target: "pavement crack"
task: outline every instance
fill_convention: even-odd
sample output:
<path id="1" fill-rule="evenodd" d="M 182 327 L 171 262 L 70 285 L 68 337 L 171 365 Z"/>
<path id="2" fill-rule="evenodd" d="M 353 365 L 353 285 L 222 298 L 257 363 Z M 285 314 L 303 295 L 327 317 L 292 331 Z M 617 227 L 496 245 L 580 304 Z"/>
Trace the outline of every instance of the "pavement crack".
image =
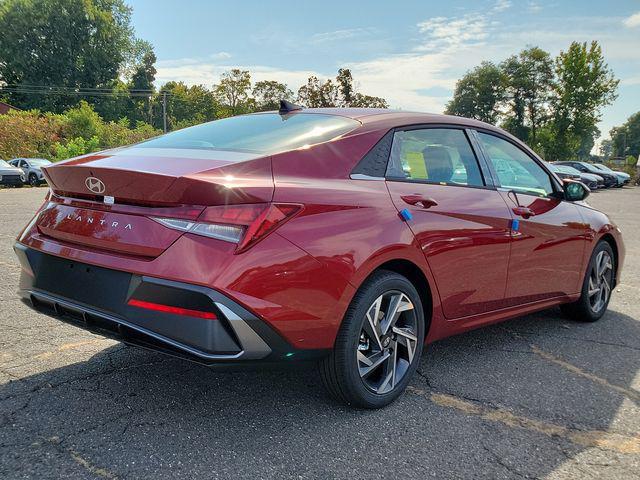
<path id="1" fill-rule="evenodd" d="M 510 428 L 522 429 L 553 438 L 561 438 L 581 447 L 593 447 L 625 454 L 640 454 L 640 436 L 633 436 L 609 431 L 595 430 L 581 430 L 530 418 L 516 414 L 502 408 L 483 405 L 471 402 L 461 397 L 445 394 L 428 392 L 409 385 L 406 391 L 424 397 L 436 405 L 457 410 L 465 414 L 478 417 L 484 420 L 501 424 Z"/>
<path id="2" fill-rule="evenodd" d="M 57 438 L 56 436 L 45 439 L 46 443 L 54 447 L 58 452 L 69 455 L 73 461 L 82 467 L 88 472 L 95 476 L 112 480 L 117 480 L 117 475 L 102 467 L 97 466 L 91 461 L 86 458 L 78 451 L 70 447 L 64 447 L 58 436 Z"/>
<path id="3" fill-rule="evenodd" d="M 517 469 L 506 462 L 494 451 L 485 444 L 481 443 L 483 449 L 493 457 L 496 463 L 502 467 L 510 473 L 515 475 L 520 478 L 531 479 L 532 477 L 522 473 Z"/>

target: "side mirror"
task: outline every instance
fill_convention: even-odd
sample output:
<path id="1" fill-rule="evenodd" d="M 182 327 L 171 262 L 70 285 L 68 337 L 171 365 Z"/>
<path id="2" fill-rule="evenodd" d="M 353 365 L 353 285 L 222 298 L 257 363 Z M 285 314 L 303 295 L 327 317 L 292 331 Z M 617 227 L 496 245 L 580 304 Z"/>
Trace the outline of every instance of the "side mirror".
<path id="1" fill-rule="evenodd" d="M 589 195 L 590 191 L 586 185 L 581 182 L 569 180 L 565 180 L 563 183 L 564 197 L 567 201 L 580 201 L 585 199 Z"/>

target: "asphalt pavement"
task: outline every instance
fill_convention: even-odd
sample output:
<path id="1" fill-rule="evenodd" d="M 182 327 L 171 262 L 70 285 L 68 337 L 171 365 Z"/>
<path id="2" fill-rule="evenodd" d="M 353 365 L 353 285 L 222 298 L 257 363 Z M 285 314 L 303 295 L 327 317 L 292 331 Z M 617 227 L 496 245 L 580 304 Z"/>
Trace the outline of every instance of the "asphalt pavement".
<path id="1" fill-rule="evenodd" d="M 335 403 L 324 392 L 314 371 L 214 372 L 205 367 L 116 343 L 31 311 L 15 295 L 20 270 L 11 248 L 17 233 L 27 223 L 45 195 L 46 188 L 0 189 L 0 478 L 222 478 L 336 478 L 343 479 L 466 478 L 640 479 L 640 188 L 615 189 L 592 194 L 587 201 L 611 215 L 623 231 L 628 253 L 625 268 L 607 313 L 597 324 L 583 324 L 565 320 L 556 308 L 438 342 L 427 347 L 417 375 L 406 393 L 390 407 L 377 411 L 355 411 Z"/>

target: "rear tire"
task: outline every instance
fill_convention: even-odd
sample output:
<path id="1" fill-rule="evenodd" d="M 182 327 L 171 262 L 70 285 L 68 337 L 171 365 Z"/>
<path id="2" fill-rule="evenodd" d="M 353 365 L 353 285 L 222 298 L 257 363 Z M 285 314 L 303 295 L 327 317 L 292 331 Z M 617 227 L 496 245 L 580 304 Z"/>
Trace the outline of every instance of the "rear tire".
<path id="1" fill-rule="evenodd" d="M 319 362 L 320 377 L 328 392 L 337 400 L 348 405 L 363 408 L 381 408 L 391 403 L 404 391 L 416 370 L 423 349 L 425 334 L 424 314 L 420 297 L 413 284 L 403 276 L 393 272 L 382 270 L 373 274 L 359 289 L 347 311 L 330 355 Z"/>
<path id="2" fill-rule="evenodd" d="M 613 287 L 614 275 L 616 269 L 614 253 L 609 243 L 601 240 L 594 249 L 585 274 L 580 298 L 575 302 L 561 305 L 561 311 L 567 316 L 577 321 L 588 322 L 594 322 L 600 319 L 606 311 L 610 300 Z"/>

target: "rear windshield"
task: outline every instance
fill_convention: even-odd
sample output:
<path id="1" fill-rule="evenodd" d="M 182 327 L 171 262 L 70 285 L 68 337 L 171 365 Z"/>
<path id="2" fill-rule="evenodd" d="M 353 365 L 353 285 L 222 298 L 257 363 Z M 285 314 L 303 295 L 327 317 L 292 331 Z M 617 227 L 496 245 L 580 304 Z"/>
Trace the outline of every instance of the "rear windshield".
<path id="1" fill-rule="evenodd" d="M 195 149 L 228 150 L 267 154 L 275 153 L 299 148 L 327 141 L 344 134 L 360 125 L 356 120 L 338 116 L 322 114 L 299 114 L 281 115 L 274 113 L 266 113 L 231 117 L 179 130 L 136 145 L 142 148 L 172 148 Z"/>

